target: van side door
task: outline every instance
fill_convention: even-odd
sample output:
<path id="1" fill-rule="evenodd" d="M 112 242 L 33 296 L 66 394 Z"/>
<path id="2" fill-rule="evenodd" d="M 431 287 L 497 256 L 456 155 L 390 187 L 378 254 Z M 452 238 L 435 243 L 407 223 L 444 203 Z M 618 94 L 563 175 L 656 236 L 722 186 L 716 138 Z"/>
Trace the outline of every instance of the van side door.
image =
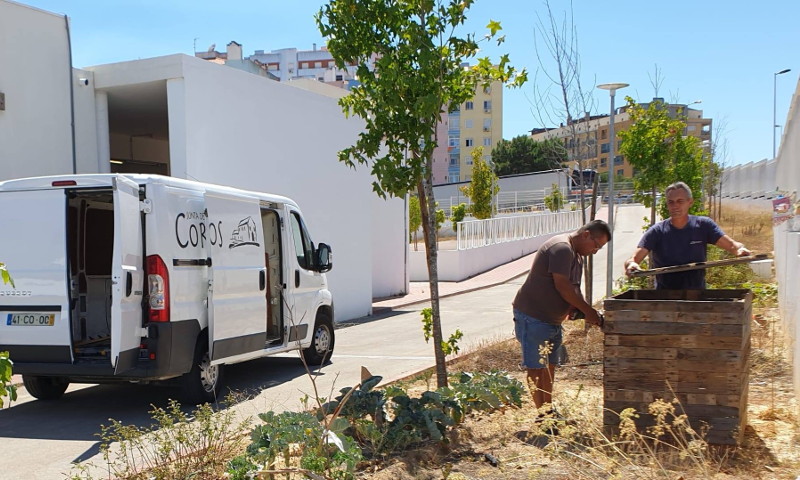
<path id="1" fill-rule="evenodd" d="M 142 312 L 141 308 L 144 284 L 143 263 L 143 247 L 142 226 L 140 212 L 139 185 L 123 176 L 117 176 L 112 179 L 113 188 L 114 224 L 112 261 L 111 346 L 111 359 L 117 375 L 134 367 L 138 359 L 142 333 Z"/>
<path id="2" fill-rule="evenodd" d="M 210 245 L 207 251 L 210 261 L 208 302 L 210 354 L 213 363 L 220 363 L 233 356 L 242 361 L 247 356 L 252 357 L 265 348 L 267 307 L 266 298 L 266 267 L 264 257 L 263 235 L 260 206 L 258 199 L 226 193 L 205 192 L 205 203 L 207 214 L 206 234 L 213 236 L 218 235 L 223 240 L 216 245 Z"/>
<path id="3" fill-rule="evenodd" d="M 320 297 L 320 292 L 325 284 L 323 275 L 315 270 L 314 259 L 314 244 L 306 228 L 299 211 L 289 208 L 290 241 L 292 245 L 287 255 L 294 255 L 295 261 L 289 263 L 290 271 L 286 281 L 290 283 L 291 299 L 288 303 L 290 310 L 287 317 L 290 328 L 289 341 L 303 340 L 309 328 L 309 324 L 312 329 L 315 321 L 316 310 Z"/>

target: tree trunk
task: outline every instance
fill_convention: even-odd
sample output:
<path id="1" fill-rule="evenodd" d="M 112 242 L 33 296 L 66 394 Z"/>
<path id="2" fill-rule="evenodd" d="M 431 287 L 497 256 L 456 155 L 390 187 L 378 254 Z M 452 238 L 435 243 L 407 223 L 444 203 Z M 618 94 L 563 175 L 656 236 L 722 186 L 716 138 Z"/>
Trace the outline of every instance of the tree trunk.
<path id="1" fill-rule="evenodd" d="M 656 210 L 657 206 L 656 197 L 656 188 L 654 185 L 651 192 L 651 203 L 652 201 L 651 208 L 651 215 L 650 224 L 651 226 L 655 224 L 656 222 Z"/>
<path id="2" fill-rule="evenodd" d="M 442 348 L 443 335 L 441 325 L 438 285 L 438 269 L 437 265 L 438 251 L 436 238 L 437 234 L 435 220 L 435 213 L 436 207 L 432 187 L 432 182 L 429 175 L 425 175 L 417 187 L 421 206 L 422 222 L 426 251 L 426 257 L 429 275 L 429 282 L 432 316 L 432 328 L 436 366 L 437 382 L 438 387 L 448 387 L 447 373 L 444 352 Z M 427 163 L 432 163 L 429 158 Z"/>

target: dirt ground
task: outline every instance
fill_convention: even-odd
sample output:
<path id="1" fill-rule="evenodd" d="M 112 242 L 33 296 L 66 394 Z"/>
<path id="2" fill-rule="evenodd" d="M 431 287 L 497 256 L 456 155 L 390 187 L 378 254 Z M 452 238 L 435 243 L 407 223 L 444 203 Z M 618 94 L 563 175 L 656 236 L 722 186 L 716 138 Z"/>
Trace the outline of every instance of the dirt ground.
<path id="1" fill-rule="evenodd" d="M 576 429 L 565 438 L 543 432 L 533 421 L 537 412 L 528 397 L 522 407 L 470 417 L 455 431 L 447 448 L 427 447 L 372 464 L 360 477 L 379 480 L 443 479 L 454 480 L 636 478 L 701 479 L 796 479 L 800 474 L 800 426 L 797 415 L 798 407 L 791 385 L 791 369 L 786 360 L 776 310 L 761 311 L 760 323 L 753 323 L 748 419 L 744 442 L 737 447 L 710 446 L 698 460 L 670 459 L 684 454 L 678 451 L 663 458 L 644 452 L 615 452 L 584 454 L 575 447 L 600 450 L 598 445 L 608 440 L 601 436 L 603 403 L 602 364 L 602 334 L 595 328 L 586 333 L 578 322 L 565 329 L 570 358 L 569 363 L 557 369 L 553 403 Z M 462 356 L 450 366 L 450 371 L 485 371 L 495 369 L 505 370 L 524 383 L 524 373 L 518 368 L 519 352 L 516 340 L 510 339 Z M 419 377 L 405 383 L 406 389 L 422 391 L 433 388 L 428 379 Z"/>
<path id="2" fill-rule="evenodd" d="M 602 436 L 603 396 L 603 334 L 593 327 L 587 333 L 578 321 L 565 324 L 565 343 L 571 356 L 567 364 L 557 369 L 553 404 L 567 420 L 558 435 L 547 434 L 533 420 L 538 413 L 528 397 L 521 407 L 470 417 L 454 431 L 449 444 L 443 448 L 426 447 L 373 463 L 360 473 L 360 478 L 380 480 L 442 479 L 453 480 L 638 478 L 682 480 L 697 479 L 800 479 L 800 410 L 792 388 L 791 371 L 777 308 L 755 309 L 752 327 L 747 425 L 742 444 L 730 447 L 706 445 L 702 442 L 689 442 L 673 449 L 656 451 L 644 444 L 628 450 Z M 466 353 L 451 363 L 450 372 L 505 370 L 525 384 L 525 375 L 518 365 L 520 356 L 518 343 L 513 338 Z M 772 230 L 768 213 L 727 210 L 717 221 L 730 236 L 743 243 L 755 253 L 767 253 L 772 251 Z M 402 383 L 410 391 L 434 390 L 430 377 L 422 376 Z"/>

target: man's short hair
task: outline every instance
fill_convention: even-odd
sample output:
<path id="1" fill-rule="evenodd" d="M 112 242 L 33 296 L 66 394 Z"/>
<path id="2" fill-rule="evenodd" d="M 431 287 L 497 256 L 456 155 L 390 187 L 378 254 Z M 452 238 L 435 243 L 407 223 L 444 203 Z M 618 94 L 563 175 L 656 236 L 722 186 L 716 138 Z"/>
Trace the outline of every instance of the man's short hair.
<path id="1" fill-rule="evenodd" d="M 672 184 L 667 187 L 665 191 L 665 197 L 671 190 L 683 189 L 687 194 L 689 199 L 693 198 L 692 192 L 690 188 L 686 183 L 680 181 Z"/>
<path id="2" fill-rule="evenodd" d="M 602 220 L 597 219 L 587 223 L 578 230 L 578 233 L 581 233 L 585 231 L 589 231 L 594 238 L 597 234 L 604 234 L 607 238 L 609 242 L 612 238 L 611 231 L 608 224 Z"/>

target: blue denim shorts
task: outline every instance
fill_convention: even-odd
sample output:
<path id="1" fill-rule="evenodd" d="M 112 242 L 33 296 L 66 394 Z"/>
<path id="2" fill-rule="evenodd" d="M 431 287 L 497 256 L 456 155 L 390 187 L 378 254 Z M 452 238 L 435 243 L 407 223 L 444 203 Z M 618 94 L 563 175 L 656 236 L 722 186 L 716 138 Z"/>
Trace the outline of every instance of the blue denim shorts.
<path id="1" fill-rule="evenodd" d="M 562 326 L 546 323 L 514 309 L 515 336 L 521 345 L 522 355 L 522 366 L 532 369 L 546 368 L 547 364 L 558 365 L 563 342 Z M 550 346 L 549 353 L 540 352 L 540 347 L 546 346 Z"/>

